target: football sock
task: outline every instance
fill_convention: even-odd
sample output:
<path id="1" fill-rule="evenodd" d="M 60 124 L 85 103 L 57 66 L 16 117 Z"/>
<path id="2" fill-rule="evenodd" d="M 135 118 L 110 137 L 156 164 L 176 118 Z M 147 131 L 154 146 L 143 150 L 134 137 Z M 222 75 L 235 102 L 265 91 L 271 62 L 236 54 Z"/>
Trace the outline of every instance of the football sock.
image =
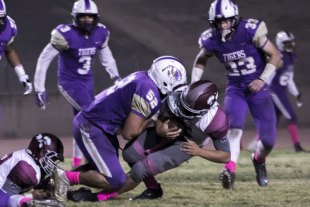
<path id="1" fill-rule="evenodd" d="M 255 153 L 254 158 L 256 162 L 261 164 L 264 163 L 265 163 L 266 159 L 265 157 L 261 157 L 258 153 Z"/>
<path id="2" fill-rule="evenodd" d="M 144 182 L 146 187 L 148 188 L 146 189 L 156 189 L 160 188 L 160 185 L 155 178 L 156 177 L 150 176 L 146 178 L 142 181 Z"/>
<path id="3" fill-rule="evenodd" d="M 97 195 L 98 201 L 105 201 L 111 198 L 113 198 L 117 196 L 118 194 L 117 192 L 105 193 L 99 192 Z"/>
<path id="4" fill-rule="evenodd" d="M 232 161 L 229 161 L 229 162 L 225 164 L 225 169 L 227 169 L 232 172 L 235 172 L 236 168 L 236 163 Z"/>
<path id="5" fill-rule="evenodd" d="M 72 167 L 77 167 L 81 165 L 82 159 L 83 158 L 73 157 L 72 160 Z"/>
<path id="6" fill-rule="evenodd" d="M 298 129 L 297 128 L 296 124 L 289 124 L 288 126 L 288 130 L 290 134 L 291 140 L 293 143 L 294 144 L 299 143 Z"/>
<path id="7" fill-rule="evenodd" d="M 79 179 L 80 172 L 78 172 L 66 171 L 65 173 L 68 180 L 69 180 L 71 186 L 72 185 L 79 185 L 80 183 L 80 177 Z"/>

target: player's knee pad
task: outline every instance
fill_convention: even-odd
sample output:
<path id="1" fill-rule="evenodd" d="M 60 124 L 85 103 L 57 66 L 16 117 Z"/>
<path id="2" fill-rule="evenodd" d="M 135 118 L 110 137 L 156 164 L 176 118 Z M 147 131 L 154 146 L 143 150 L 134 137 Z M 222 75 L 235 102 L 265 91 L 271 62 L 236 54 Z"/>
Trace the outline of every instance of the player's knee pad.
<path id="1" fill-rule="evenodd" d="M 131 165 L 132 165 L 145 157 L 144 153 L 144 149 L 141 148 L 141 150 L 136 150 L 132 144 L 131 146 L 130 146 L 123 151 L 122 156 L 125 162 L 126 162 Z"/>
<path id="2" fill-rule="evenodd" d="M 150 176 L 154 175 L 153 174 L 150 170 L 147 165 L 146 165 L 142 162 L 136 162 L 132 168 L 131 167 L 130 175 L 133 180 L 138 183 L 144 180 L 146 177 Z"/>

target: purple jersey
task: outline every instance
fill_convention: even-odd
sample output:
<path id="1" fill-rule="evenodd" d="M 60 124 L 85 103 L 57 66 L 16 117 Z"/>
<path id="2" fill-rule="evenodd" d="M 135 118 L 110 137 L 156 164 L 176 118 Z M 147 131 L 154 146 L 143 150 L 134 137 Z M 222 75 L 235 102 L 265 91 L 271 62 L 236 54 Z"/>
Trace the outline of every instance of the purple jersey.
<path id="1" fill-rule="evenodd" d="M 105 90 L 96 96 L 95 99 L 86 110 L 81 112 L 82 114 L 89 122 L 94 123 L 101 128 L 107 133 L 114 135 L 124 122 L 130 112 L 134 113 L 139 116 L 146 119 L 154 115 L 159 109 L 161 100 L 159 91 L 156 85 L 148 76 L 146 71 L 138 71 L 124 78 L 115 85 Z"/>
<path id="2" fill-rule="evenodd" d="M 278 89 L 283 90 L 283 88 L 286 88 L 288 84 L 288 82 L 291 78 L 291 74 L 293 74 L 294 70 L 294 66 L 297 58 L 296 53 L 294 53 L 282 51 L 281 54 L 283 63 L 282 67 L 277 69 L 276 72 L 276 74 L 273 79 L 271 83 L 271 89 L 274 90 Z"/>
<path id="3" fill-rule="evenodd" d="M 96 28 L 91 32 L 89 36 L 83 35 L 80 33 L 76 27 L 70 24 L 60 24 L 55 30 L 61 34 L 64 38 L 68 45 L 68 49 L 60 51 L 59 55 L 58 64 L 58 80 L 61 85 L 68 80 L 71 81 L 75 80 L 88 81 L 90 80 L 93 81 L 92 70 L 92 61 L 94 56 L 98 50 L 102 48 L 104 44 L 107 40 L 109 35 L 109 32 L 105 26 L 99 23 Z"/>
<path id="4" fill-rule="evenodd" d="M 41 172 L 39 167 L 34 161 L 31 156 L 27 153 L 25 149 L 19 150 L 12 153 L 3 157 L 0 161 L 0 188 L 5 192 L 11 195 L 14 194 L 19 194 L 27 191 L 38 184 L 41 179 Z"/>
<path id="5" fill-rule="evenodd" d="M 9 43 L 11 43 L 17 34 L 17 28 L 14 20 L 8 16 L 6 16 L 6 24 L 5 28 L 0 34 L 0 60 L 3 55 L 5 49 Z"/>
<path id="6" fill-rule="evenodd" d="M 252 81 L 258 78 L 261 74 L 266 64 L 266 59 L 263 53 L 253 44 L 253 40 L 257 30 L 259 26 L 262 22 L 254 19 L 241 19 L 232 37 L 229 41 L 223 42 L 221 41 L 221 37 L 219 33 L 213 29 L 209 29 L 202 33 L 199 39 L 200 47 L 213 54 L 218 58 L 221 63 L 223 63 L 226 69 L 226 75 L 228 79 L 228 84 L 237 86 L 246 87 Z"/>

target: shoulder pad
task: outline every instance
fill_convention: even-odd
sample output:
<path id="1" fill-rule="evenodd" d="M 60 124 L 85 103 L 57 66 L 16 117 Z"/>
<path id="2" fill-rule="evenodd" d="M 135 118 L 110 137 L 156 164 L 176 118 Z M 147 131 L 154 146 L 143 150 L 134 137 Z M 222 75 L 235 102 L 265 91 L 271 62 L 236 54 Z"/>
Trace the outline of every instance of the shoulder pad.
<path id="1" fill-rule="evenodd" d="M 69 48 L 68 43 L 65 39 L 63 35 L 56 29 L 54 29 L 51 33 L 51 41 L 50 41 L 52 45 L 56 48 L 60 50 L 67 49 Z"/>
<path id="2" fill-rule="evenodd" d="M 266 36 L 268 33 L 267 27 L 264 21 L 261 21 L 263 22 L 259 22 L 261 23 L 259 24 L 255 34 L 254 38 L 261 36 Z"/>
<path id="3" fill-rule="evenodd" d="M 268 31 L 265 23 L 262 21 L 259 25 L 254 36 L 253 41 L 256 46 L 260 48 L 264 46 L 268 40 L 267 35 Z"/>
<path id="4" fill-rule="evenodd" d="M 98 23 L 97 26 L 100 27 L 107 29 L 107 27 L 101 23 Z"/>
<path id="5" fill-rule="evenodd" d="M 210 29 L 204 31 L 200 36 L 198 42 L 199 46 L 202 47 L 203 42 L 211 38 L 212 36 L 213 31 L 210 27 Z"/>

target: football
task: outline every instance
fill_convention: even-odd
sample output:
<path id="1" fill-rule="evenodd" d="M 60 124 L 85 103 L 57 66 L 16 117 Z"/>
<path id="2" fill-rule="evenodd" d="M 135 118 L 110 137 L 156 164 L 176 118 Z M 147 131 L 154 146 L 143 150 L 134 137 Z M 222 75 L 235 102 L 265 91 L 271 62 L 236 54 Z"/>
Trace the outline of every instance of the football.
<path id="1" fill-rule="evenodd" d="M 177 127 L 182 129 L 183 131 L 185 128 L 184 124 L 180 121 L 181 120 L 176 119 L 169 119 L 168 126 L 170 128 Z"/>

